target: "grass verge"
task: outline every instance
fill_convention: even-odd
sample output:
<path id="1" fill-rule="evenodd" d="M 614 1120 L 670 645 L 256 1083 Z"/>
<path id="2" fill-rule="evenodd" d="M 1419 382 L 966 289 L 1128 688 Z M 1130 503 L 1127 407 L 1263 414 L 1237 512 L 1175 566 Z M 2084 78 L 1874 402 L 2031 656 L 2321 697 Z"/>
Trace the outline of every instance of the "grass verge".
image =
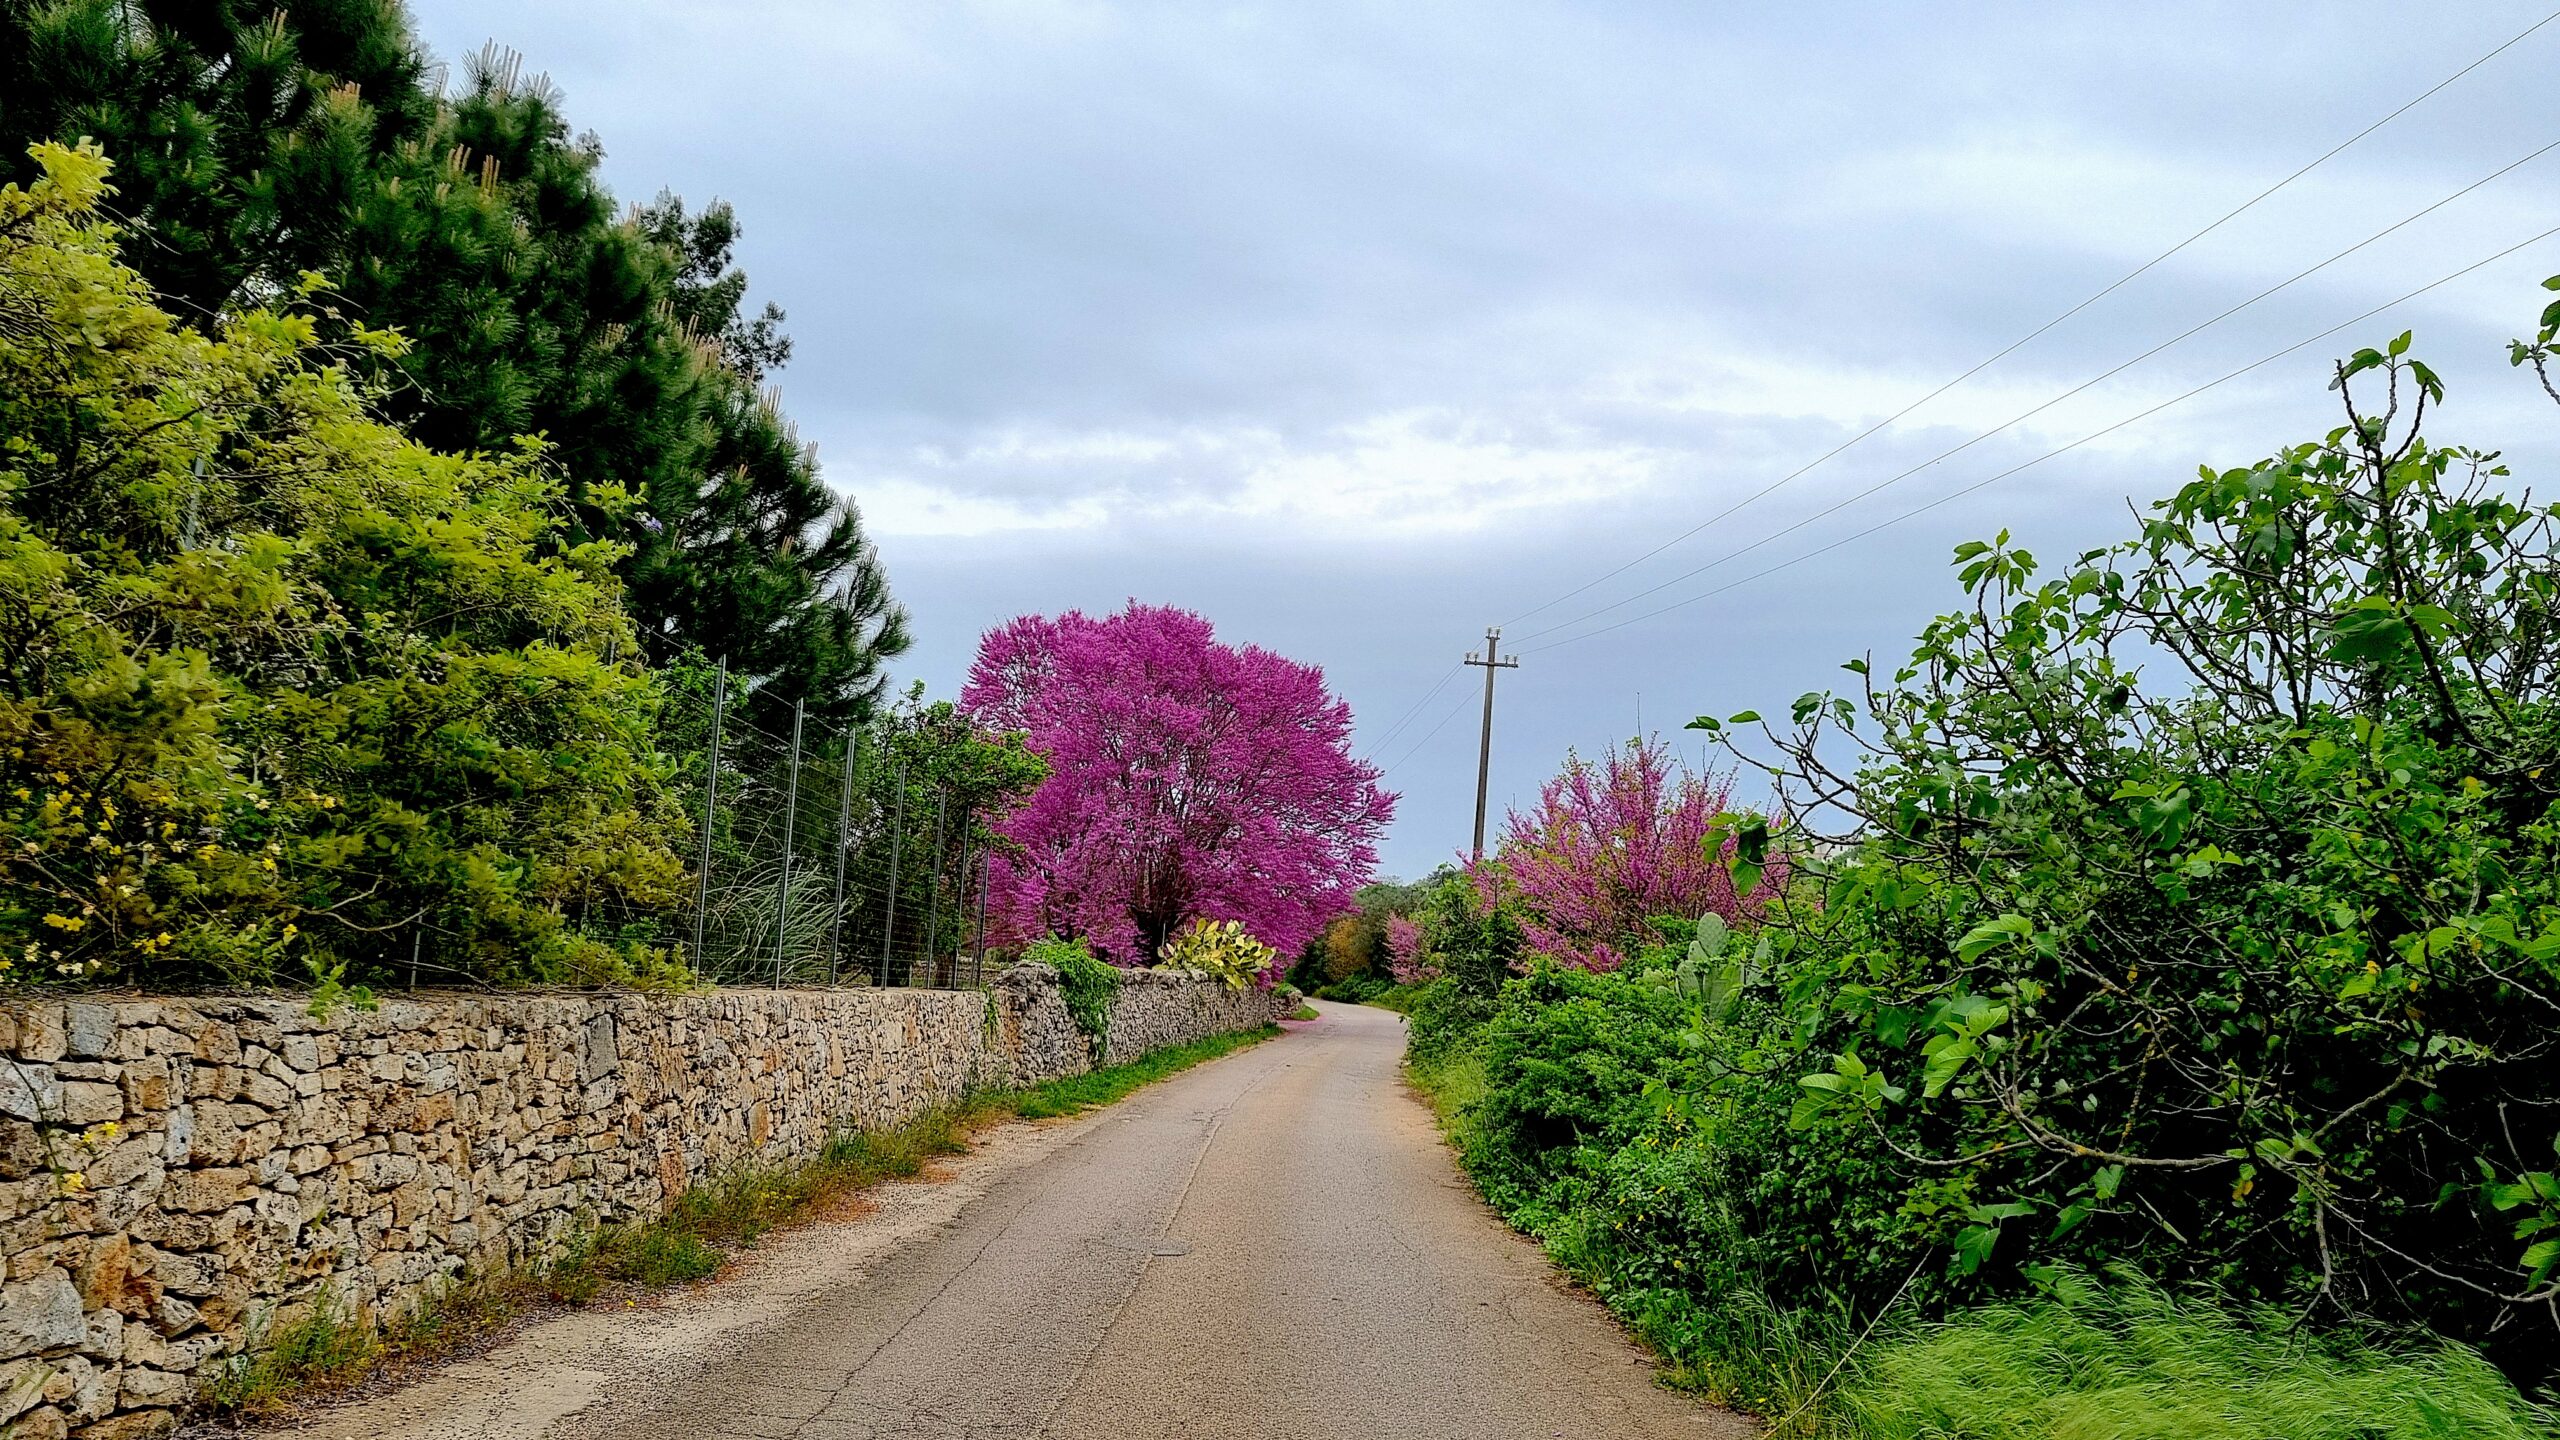
<path id="1" fill-rule="evenodd" d="M 1128 1062 L 1020 1089 L 980 1093 L 890 1128 L 840 1133 L 808 1162 L 743 1167 L 696 1185 L 658 1219 L 639 1225 L 596 1227 L 579 1233 L 542 1265 L 458 1276 L 403 1314 L 384 1320 L 355 1314 L 334 1299 L 280 1312 L 253 1327 L 252 1349 L 210 1378 L 201 1395 L 204 1411 L 243 1419 L 273 1418 L 402 1365 L 425 1363 L 483 1342 L 531 1311 L 554 1306 L 583 1307 L 606 1295 L 659 1289 L 710 1278 L 735 1254 L 778 1228 L 810 1219 L 874 1184 L 919 1174 L 934 1158 L 965 1153 L 975 1132 L 1006 1120 L 1064 1117 L 1117 1101 L 1145 1085 L 1284 1033 L 1275 1025 L 1162 1048 Z"/>
<path id="2" fill-rule="evenodd" d="M 2560 1433 L 2560 1416 L 2529 1405 L 2491 1364 L 2463 1346 L 2379 1345 L 2354 1336 L 2313 1337 L 2294 1328 L 2284 1316 L 2247 1317 L 2135 1281 L 2072 1276 L 2037 1300 L 1975 1309 L 1892 1337 L 1860 1361 L 1827 1418 L 1833 1434 L 1868 1440 L 2099 1440 L 2167 1440 L 2452 1440 L 2532 1440 Z"/>
<path id="3" fill-rule="evenodd" d="M 1224 1056 L 1283 1033 L 1277 1025 L 1266 1025 L 1255 1030 L 1223 1034 L 1156 1050 L 1132 1061 L 1014 1091 L 1002 1092 L 976 1102 L 991 1117 L 1049 1118 L 1068 1115 L 1119 1100 L 1135 1090 L 1186 1068 Z"/>
<path id="4" fill-rule="evenodd" d="M 1568 1218 L 1536 1233 L 1558 1266 L 1601 1298 L 1660 1359 L 1667 1382 L 1752 1411 L 1770 1423 L 1769 1440 L 2333 1440 L 2552 1440 L 2560 1435 L 2560 1413 L 2529 1400 L 2473 1350 L 2420 1337 L 2303 1330 L 2282 1314 L 2240 1314 L 2205 1297 L 2171 1294 L 2136 1277 L 2063 1272 L 2041 1295 L 1961 1312 L 1936 1323 L 1890 1325 L 1861 1340 L 1830 1315 L 1776 1305 L 1756 1292 L 1702 1294 L 1693 1286 L 1633 1282 L 1608 1234 Z M 1463 1049 L 1409 1062 L 1406 1071 L 1463 1158 L 1473 1141 L 1473 1111 L 1488 1087 L 1483 1062 Z"/>
<path id="5" fill-rule="evenodd" d="M 272 1418 L 290 1412 L 299 1401 L 341 1391 L 398 1364 L 450 1353 L 500 1331 L 539 1297 L 539 1288 L 525 1273 L 512 1272 L 456 1275 L 404 1313 L 383 1321 L 355 1314 L 334 1297 L 252 1322 L 252 1351 L 213 1373 L 197 1397 L 200 1411 L 240 1419 Z"/>
<path id="6" fill-rule="evenodd" d="M 1460 1051 L 1428 1064 L 1417 1061 L 1408 1063 L 1405 1072 L 1433 1109 L 1445 1136 L 1463 1153 L 1474 1107 L 1486 1094 L 1487 1080 L 1482 1062 L 1472 1054 Z"/>
<path id="7" fill-rule="evenodd" d="M 1417 1002 L 1418 986 L 1400 985 L 1382 988 L 1362 998 L 1359 1003 L 1410 1016 Z"/>

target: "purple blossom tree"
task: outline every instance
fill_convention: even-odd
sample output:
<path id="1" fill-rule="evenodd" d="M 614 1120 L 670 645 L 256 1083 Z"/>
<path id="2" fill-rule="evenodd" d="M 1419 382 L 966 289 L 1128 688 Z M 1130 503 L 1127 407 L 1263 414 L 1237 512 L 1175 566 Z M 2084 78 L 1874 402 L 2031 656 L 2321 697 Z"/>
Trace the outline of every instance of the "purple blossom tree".
<path id="1" fill-rule="evenodd" d="M 1399 984 L 1412 984 L 1434 977 L 1438 972 L 1437 964 L 1425 952 L 1424 928 L 1418 920 L 1404 914 L 1392 914 L 1383 922 L 1390 973 Z"/>
<path id="2" fill-rule="evenodd" d="M 985 726 L 1024 732 L 1050 765 L 1049 779 L 997 829 L 1020 849 L 992 861 L 990 930 L 1000 939 L 1082 935 L 1116 964 L 1145 965 L 1193 919 L 1236 920 L 1263 943 L 1292 954 L 1342 910 L 1375 866 L 1377 837 L 1391 816 L 1394 797 L 1378 788 L 1379 771 L 1350 755 L 1351 712 L 1327 691 L 1321 670 L 1256 647 L 1221 645 L 1201 615 L 1134 603 L 1116 615 L 1019 618 L 985 634 L 960 703 Z"/>
<path id="3" fill-rule="evenodd" d="M 1733 850 L 1730 838 L 1711 856 L 1706 843 L 1712 820 L 1727 809 L 1730 782 L 1675 765 L 1669 747 L 1656 736 L 1612 747 L 1597 766 L 1575 755 L 1543 787 L 1535 812 L 1509 814 L 1497 855 L 1469 871 L 1488 905 L 1506 897 L 1516 902 L 1529 947 L 1567 964 L 1598 972 L 1618 968 L 1652 916 L 1694 917 L 1712 911 L 1732 923 L 1748 917 L 1786 882 L 1785 862 L 1774 855 L 1749 899 L 1737 895 L 1725 862 Z"/>

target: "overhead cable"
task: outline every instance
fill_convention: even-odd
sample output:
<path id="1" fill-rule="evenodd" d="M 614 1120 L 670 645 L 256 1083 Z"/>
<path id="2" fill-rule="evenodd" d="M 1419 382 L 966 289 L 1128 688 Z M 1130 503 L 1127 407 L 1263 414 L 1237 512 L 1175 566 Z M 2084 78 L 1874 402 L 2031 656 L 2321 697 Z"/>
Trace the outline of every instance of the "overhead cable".
<path id="1" fill-rule="evenodd" d="M 2556 226 L 2328 328 L 2098 430 L 1866 528 L 1743 577 L 1642 614 L 1528 649 L 1523 653 L 1537 653 L 1580 642 L 1681 609 L 1757 581 L 1870 536 L 2109 435 L 2328 338 L 2453 281 L 2560 234 Z"/>
<path id="2" fill-rule="evenodd" d="M 1594 588 L 1683 543 L 1903 419 L 2178 254 L 2560 18 L 2560 10 L 2555 10 L 2174 244 L 1956 376 L 1789 473 L 1626 562 L 1503 622 L 1506 628 Z"/>

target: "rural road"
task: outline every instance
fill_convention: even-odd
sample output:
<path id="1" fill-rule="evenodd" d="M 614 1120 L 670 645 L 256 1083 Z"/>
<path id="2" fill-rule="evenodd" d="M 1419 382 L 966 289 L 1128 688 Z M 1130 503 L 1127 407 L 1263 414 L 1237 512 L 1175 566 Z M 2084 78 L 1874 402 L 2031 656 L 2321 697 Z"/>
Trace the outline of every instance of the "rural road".
<path id="1" fill-rule="evenodd" d="M 1326 1005 L 1323 1020 L 1288 1037 L 1190 1071 L 1065 1127 L 1007 1127 L 940 1186 L 902 1186 L 867 1220 L 814 1226 L 769 1244 L 746 1273 L 658 1312 L 574 1314 L 388 1396 L 316 1417 L 301 1434 L 432 1440 L 888 1440 L 1044 1436 L 1057 1440 L 1330 1440 L 1750 1436 L 1751 1424 L 1655 1386 L 1646 1360 L 1589 1301 L 1558 1289 L 1539 1250 L 1501 1227 L 1463 1183 L 1424 1109 L 1401 1086 L 1402 1021 L 1382 1010 Z"/>

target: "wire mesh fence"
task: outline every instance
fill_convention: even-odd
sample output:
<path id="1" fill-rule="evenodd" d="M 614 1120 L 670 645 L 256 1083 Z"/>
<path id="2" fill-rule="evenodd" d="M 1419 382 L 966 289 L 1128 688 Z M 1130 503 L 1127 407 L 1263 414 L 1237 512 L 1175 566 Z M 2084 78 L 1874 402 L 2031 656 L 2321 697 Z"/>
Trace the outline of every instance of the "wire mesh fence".
<path id="1" fill-rule="evenodd" d="M 695 832 L 696 883 L 686 952 L 695 975 L 725 984 L 973 986 L 984 980 L 989 839 L 969 790 L 939 775 L 931 742 L 910 717 L 888 716 L 863 724 L 825 726 L 795 706 L 780 726 L 756 719 L 722 670 L 697 702 L 710 710 L 679 777 Z"/>

